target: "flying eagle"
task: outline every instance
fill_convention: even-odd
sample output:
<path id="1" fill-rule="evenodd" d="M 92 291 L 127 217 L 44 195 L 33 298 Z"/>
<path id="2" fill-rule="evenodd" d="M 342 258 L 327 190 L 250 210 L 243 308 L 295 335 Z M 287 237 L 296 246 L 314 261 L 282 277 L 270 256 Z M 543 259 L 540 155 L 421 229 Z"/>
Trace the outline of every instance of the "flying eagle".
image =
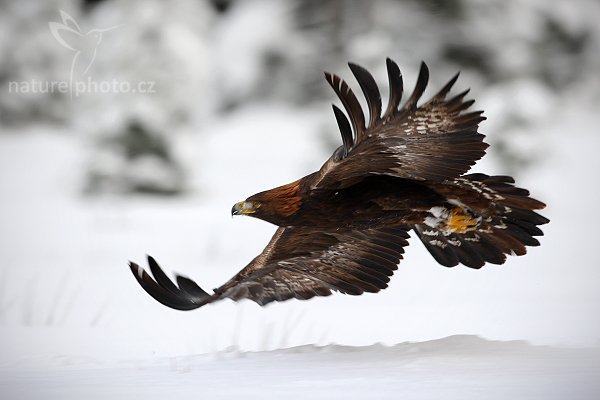
<path id="1" fill-rule="evenodd" d="M 134 276 L 145 291 L 162 304 L 178 310 L 190 310 L 226 298 L 236 300 L 249 299 L 261 305 L 293 298 L 305 300 L 317 296 L 328 296 L 334 291 L 352 295 L 379 291 L 385 288 L 403 256 L 412 229 L 438 263 L 450 267 L 462 264 L 471 268 L 480 268 L 486 263 L 503 264 L 508 254 L 525 255 L 527 246 L 539 246 L 536 236 L 544 235 L 538 226 L 550 221 L 532 210 L 543 209 L 545 204 L 530 197 L 528 191 L 514 186 L 510 176 L 490 176 L 480 173 L 464 175 L 483 155 L 488 146 L 477 126 L 483 120 L 482 111 L 467 111 L 475 101 L 465 99 L 468 89 L 448 99 L 448 94 L 458 77 L 458 73 L 426 103 L 418 104 L 427 86 L 429 73 L 426 63 L 421 64 L 415 89 L 400 108 L 404 82 L 397 64 L 388 57 L 387 64 L 390 92 L 387 107 L 383 110 L 380 92 L 372 75 L 365 69 L 353 63 L 348 63 L 365 96 L 369 115 L 367 120 L 358 99 L 345 81 L 333 74 L 325 73 L 326 79 L 340 99 L 346 113 L 333 104 L 333 109 L 342 137 L 342 143 L 319 170 L 291 183 L 253 195 L 233 206 L 231 215 L 248 215 L 279 226 L 265 249 L 234 277 L 210 294 L 186 277 L 177 276 L 175 285 L 151 256 L 147 256 L 152 277 L 133 261 L 129 264 Z"/>

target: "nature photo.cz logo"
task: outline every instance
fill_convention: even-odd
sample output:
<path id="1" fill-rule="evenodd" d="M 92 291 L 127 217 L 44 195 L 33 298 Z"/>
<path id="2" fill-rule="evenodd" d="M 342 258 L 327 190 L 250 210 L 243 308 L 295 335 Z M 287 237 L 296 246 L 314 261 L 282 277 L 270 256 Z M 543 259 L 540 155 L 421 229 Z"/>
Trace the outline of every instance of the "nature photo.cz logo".
<path id="1" fill-rule="evenodd" d="M 23 81 L 9 81 L 9 93 L 68 93 L 71 99 L 85 93 L 155 93 L 155 81 L 145 81 L 133 82 L 114 79 L 110 80 L 93 80 L 88 73 L 94 62 L 101 44 L 105 35 L 111 33 L 124 25 L 117 25 L 100 29 L 96 28 L 84 32 L 74 18 L 63 10 L 59 10 L 62 22 L 48 22 L 50 33 L 61 46 L 73 53 L 73 57 L 71 62 L 68 81 L 62 81 L 38 80 L 34 79 Z"/>

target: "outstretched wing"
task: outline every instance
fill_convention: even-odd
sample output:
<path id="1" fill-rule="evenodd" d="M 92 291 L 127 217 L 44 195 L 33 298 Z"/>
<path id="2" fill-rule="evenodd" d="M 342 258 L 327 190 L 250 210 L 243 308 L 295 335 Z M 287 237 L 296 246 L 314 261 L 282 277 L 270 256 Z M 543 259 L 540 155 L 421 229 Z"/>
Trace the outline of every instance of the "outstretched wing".
<path id="1" fill-rule="evenodd" d="M 147 257 L 154 280 L 142 267 L 130 262 L 130 267 L 137 280 L 147 293 L 166 306 L 181 310 L 190 310 L 227 297 L 234 300 L 249 299 L 261 305 L 274 301 L 283 301 L 291 298 L 308 299 L 317 296 L 328 296 L 334 291 L 357 296 L 365 292 L 376 292 L 387 287 L 390 278 L 402 257 L 408 236 L 407 227 L 372 229 L 361 231 L 331 232 L 319 231 L 309 228 L 279 228 L 263 252 L 246 267 L 212 294 L 208 294 L 188 278 L 177 276 L 175 285 L 160 268 L 152 257 Z"/>
<path id="2" fill-rule="evenodd" d="M 389 101 L 385 112 L 381 116 L 382 108 L 381 95 L 373 77 L 367 70 L 355 64 L 348 65 L 359 83 L 367 101 L 369 116 L 368 124 L 358 100 L 345 81 L 335 75 L 326 73 L 326 78 L 342 102 L 350 121 L 341 110 L 334 105 L 334 112 L 344 143 L 324 165 L 313 187 L 347 187 L 369 175 L 381 174 L 417 180 L 444 180 L 458 177 L 468 171 L 473 164 L 484 155 L 488 145 L 483 142 L 484 135 L 478 133 L 478 124 L 483 120 L 482 111 L 465 112 L 475 101 L 464 101 L 468 89 L 447 100 L 447 96 L 458 77 L 458 73 L 429 101 L 421 105 L 417 105 L 425 90 L 430 76 L 426 64 L 422 62 L 415 89 L 403 106 L 399 108 L 403 91 L 403 81 L 397 64 L 388 58 L 387 67 L 390 89 Z"/>

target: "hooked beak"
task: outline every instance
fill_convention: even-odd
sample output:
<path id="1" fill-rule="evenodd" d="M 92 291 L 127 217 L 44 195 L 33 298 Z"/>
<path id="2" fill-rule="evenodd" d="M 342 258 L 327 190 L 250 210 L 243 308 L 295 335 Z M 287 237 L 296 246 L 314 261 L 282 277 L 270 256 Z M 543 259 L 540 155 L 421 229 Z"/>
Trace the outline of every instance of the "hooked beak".
<path id="1" fill-rule="evenodd" d="M 233 206 L 231 210 L 231 214 L 232 216 L 237 215 L 246 215 L 251 214 L 256 212 L 256 210 L 260 205 L 259 203 L 244 201 L 242 201 L 237 203 Z"/>

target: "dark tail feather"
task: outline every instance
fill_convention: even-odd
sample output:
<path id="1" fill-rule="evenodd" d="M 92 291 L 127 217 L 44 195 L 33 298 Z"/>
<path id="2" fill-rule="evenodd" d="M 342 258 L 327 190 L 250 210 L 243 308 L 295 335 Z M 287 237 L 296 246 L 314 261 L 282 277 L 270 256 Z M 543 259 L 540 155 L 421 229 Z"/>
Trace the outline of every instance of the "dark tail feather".
<path id="1" fill-rule="evenodd" d="M 455 183 L 488 199 L 495 209 L 494 215 L 488 216 L 483 216 L 480 224 L 476 229 L 461 233 L 437 229 L 423 223 L 414 226 L 415 231 L 433 257 L 442 265 L 452 267 L 460 263 L 472 268 L 481 268 L 485 263 L 502 264 L 506 261 L 506 255 L 525 255 L 527 246 L 540 246 L 540 242 L 535 238 L 544 234 L 538 226 L 550 221 L 533 210 L 545 208 L 545 204 L 530 197 L 527 190 L 513 186 L 514 180 L 507 176 L 489 176 L 482 174 L 471 174 L 462 177 Z"/>

